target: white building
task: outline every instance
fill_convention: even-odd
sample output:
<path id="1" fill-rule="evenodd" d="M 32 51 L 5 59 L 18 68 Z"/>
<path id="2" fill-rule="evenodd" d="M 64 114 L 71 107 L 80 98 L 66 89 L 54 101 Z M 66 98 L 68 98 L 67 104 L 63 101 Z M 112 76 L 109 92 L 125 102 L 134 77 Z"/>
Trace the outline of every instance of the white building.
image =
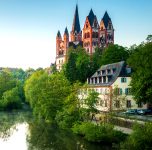
<path id="1" fill-rule="evenodd" d="M 87 79 L 89 86 L 86 93 L 90 90 L 94 90 L 99 93 L 99 99 L 100 99 L 96 105 L 98 109 L 98 110 L 103 111 L 120 110 L 125 109 L 146 108 L 146 105 L 136 104 L 136 103 L 131 94 L 131 89 L 130 85 L 131 79 L 131 68 L 130 68 L 126 65 L 124 61 L 121 61 L 121 62 L 105 65 L 100 67 L 94 74 L 94 75 Z"/>

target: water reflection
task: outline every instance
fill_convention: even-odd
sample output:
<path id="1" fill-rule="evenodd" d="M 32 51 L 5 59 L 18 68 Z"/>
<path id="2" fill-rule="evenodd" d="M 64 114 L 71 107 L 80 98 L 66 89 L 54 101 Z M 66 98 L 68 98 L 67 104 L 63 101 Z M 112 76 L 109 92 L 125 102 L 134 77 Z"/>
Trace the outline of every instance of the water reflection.
<path id="1" fill-rule="evenodd" d="M 55 126 L 51 126 L 47 124 L 41 123 L 42 124 L 33 123 L 29 125 L 30 134 L 27 139 L 29 144 L 28 148 L 30 148 L 27 150 L 108 150 L 111 148 L 108 146 L 103 146 L 100 144 L 95 143 L 97 144 L 87 142 L 87 141 L 80 137 L 75 135 L 69 131 L 61 130 L 59 129 Z"/>
<path id="2" fill-rule="evenodd" d="M 11 150 L 9 149 L 16 150 L 111 150 L 110 146 L 106 146 L 99 144 L 95 144 L 87 142 L 87 141 L 80 137 L 75 135 L 69 131 L 60 130 L 55 126 L 50 126 L 49 124 L 39 123 L 33 121 L 31 113 L 14 113 L 7 114 L 9 113 L 3 113 L 5 114 L 0 114 L 0 150 Z"/>
<path id="3" fill-rule="evenodd" d="M 28 124 L 24 123 L 22 124 L 17 124 L 15 128 L 15 129 L 14 131 L 12 127 L 10 130 L 12 130 L 12 134 L 9 138 L 8 136 L 6 141 L 6 138 L 4 142 L 3 138 L 0 139 L 0 150 L 27 150 L 28 148 L 26 141 L 27 134 L 26 136 L 28 129 Z"/>

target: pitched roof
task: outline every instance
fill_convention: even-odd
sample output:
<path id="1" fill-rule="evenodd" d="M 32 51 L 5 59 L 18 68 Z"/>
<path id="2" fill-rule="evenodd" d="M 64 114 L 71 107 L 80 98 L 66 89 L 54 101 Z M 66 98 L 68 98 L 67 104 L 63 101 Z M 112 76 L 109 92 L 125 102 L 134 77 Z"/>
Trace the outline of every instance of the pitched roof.
<path id="1" fill-rule="evenodd" d="M 92 9 L 91 9 L 88 16 L 87 16 L 90 24 L 92 27 L 93 23 L 93 22 L 96 16 L 94 14 Z"/>
<path id="2" fill-rule="evenodd" d="M 83 42 L 81 41 L 77 42 L 69 42 L 69 47 L 73 47 L 75 49 L 79 46 L 83 47 L 81 46 L 83 46 Z"/>
<path id="3" fill-rule="evenodd" d="M 73 21 L 72 30 L 73 34 L 75 32 L 79 33 L 81 31 L 80 26 L 79 17 L 78 10 L 78 6 L 76 5 L 75 13 Z"/>
<path id="4" fill-rule="evenodd" d="M 69 36 L 68 30 L 66 26 L 64 33 L 65 35 Z"/>
<path id="5" fill-rule="evenodd" d="M 102 19 L 104 23 L 106 29 L 108 26 L 109 21 L 111 21 L 111 19 L 108 14 L 107 11 L 106 11 Z"/>
<path id="6" fill-rule="evenodd" d="M 60 31 L 57 32 L 57 37 L 61 37 Z"/>
<path id="7" fill-rule="evenodd" d="M 131 72 L 127 72 L 130 71 L 127 69 L 129 69 L 126 65 L 124 61 L 120 61 L 122 62 L 119 62 L 111 64 L 101 66 L 93 75 L 94 76 L 89 77 L 91 78 L 89 79 L 99 77 L 108 78 L 108 82 L 98 83 L 93 84 L 93 85 L 108 86 L 112 85 L 115 81 L 117 78 L 118 77 L 126 77 L 130 76 Z"/>

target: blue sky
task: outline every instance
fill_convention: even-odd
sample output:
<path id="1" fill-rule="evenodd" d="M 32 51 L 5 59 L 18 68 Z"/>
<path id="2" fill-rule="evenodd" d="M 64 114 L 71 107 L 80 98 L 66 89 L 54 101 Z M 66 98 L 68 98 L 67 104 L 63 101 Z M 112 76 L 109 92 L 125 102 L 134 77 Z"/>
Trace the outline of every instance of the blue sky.
<path id="1" fill-rule="evenodd" d="M 25 69 L 29 67 L 35 68 L 42 67 L 49 67 L 50 63 L 55 61 L 56 34 L 59 29 L 63 35 L 64 30 L 67 25 L 69 32 L 71 31 L 73 18 L 76 4 L 78 1 L 80 24 L 82 29 L 86 18 L 89 13 L 90 9 L 92 8 L 97 17 L 99 22 L 103 16 L 105 11 L 107 10 L 112 20 L 115 30 L 115 43 L 124 46 L 128 47 L 133 44 L 138 44 L 145 40 L 148 34 L 152 34 L 152 0 L 80 0 L 16 0 L 0 0 L 0 67 L 20 67 Z"/>

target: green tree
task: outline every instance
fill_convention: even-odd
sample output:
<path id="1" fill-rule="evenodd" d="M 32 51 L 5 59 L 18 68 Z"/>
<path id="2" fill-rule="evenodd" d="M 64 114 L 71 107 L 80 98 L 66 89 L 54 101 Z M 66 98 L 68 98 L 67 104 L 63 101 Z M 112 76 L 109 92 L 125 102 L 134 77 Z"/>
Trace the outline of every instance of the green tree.
<path id="1" fill-rule="evenodd" d="M 84 99 L 84 106 L 86 106 L 86 111 L 88 115 L 86 116 L 90 117 L 91 115 L 91 122 L 93 119 L 94 116 L 95 118 L 95 114 L 99 112 L 96 107 L 97 102 L 99 101 L 99 96 L 98 98 L 99 94 L 98 92 L 97 94 L 97 92 L 93 90 L 94 91 L 90 91 L 88 94 L 87 98 Z"/>
<path id="2" fill-rule="evenodd" d="M 116 45 L 112 44 L 108 46 L 104 51 L 102 57 L 102 65 L 104 65 L 114 63 L 121 61 L 126 61 L 128 59 L 129 55 L 129 53 L 126 48 L 115 44 Z"/>
<path id="3" fill-rule="evenodd" d="M 80 46 L 77 50 L 77 55 L 76 66 L 77 70 L 78 80 L 83 83 L 87 81 L 86 80 L 89 75 L 90 63 L 90 58 L 88 54 L 87 55 L 86 50 L 81 47 Z"/>
<path id="4" fill-rule="evenodd" d="M 152 42 L 144 44 L 143 45 L 139 45 L 138 50 L 132 54 L 128 60 L 128 64 L 132 67 L 133 71 L 131 84 L 132 88 L 132 92 L 134 96 L 138 103 L 139 102 L 152 102 L 152 73 L 151 69 L 152 63 L 151 59 L 152 57 Z"/>
<path id="5" fill-rule="evenodd" d="M 73 84 L 71 87 L 71 92 L 65 100 L 64 103 L 63 107 L 61 111 L 58 111 L 57 115 L 56 116 L 56 120 L 59 126 L 59 127 L 64 128 L 70 128 L 76 123 L 80 121 L 82 121 L 81 110 L 81 104 L 80 104 L 81 102 L 78 96 L 78 92 L 81 86 L 81 84 L 77 82 L 78 83 Z"/>
<path id="6" fill-rule="evenodd" d="M 85 49 L 81 48 L 83 47 L 79 47 L 75 49 L 74 48 L 70 48 L 69 51 L 68 56 L 68 60 L 64 67 L 64 73 L 68 80 L 72 83 L 76 82 L 77 80 L 83 83 L 84 83 L 89 75 L 90 71 L 90 58 L 88 54 L 86 53 Z"/>
<path id="7" fill-rule="evenodd" d="M 90 77 L 92 75 L 101 67 L 102 63 L 102 55 L 103 49 L 102 49 L 98 47 L 97 48 L 96 46 L 95 51 L 92 56 L 90 64 L 91 63 L 90 67 L 91 65 L 90 73 Z"/>
<path id="8" fill-rule="evenodd" d="M 7 92 L 5 91 L 10 90 L 16 86 L 16 80 L 14 79 L 13 78 L 10 73 L 3 71 L 1 71 L 0 74 L 0 100 L 2 97 L 4 92 Z"/>
<path id="9" fill-rule="evenodd" d="M 21 99 L 19 95 L 19 92 L 17 87 L 13 88 L 10 90 L 6 90 L 8 91 L 4 92 L 2 98 L 0 102 L 2 104 L 0 105 L 4 107 L 3 108 L 7 110 L 18 109 L 22 107 L 22 103 Z"/>
<path id="10" fill-rule="evenodd" d="M 66 97 L 68 96 L 71 90 L 70 85 L 68 81 L 64 76 L 63 74 L 59 73 L 57 73 L 50 75 L 43 71 L 40 71 L 33 73 L 26 82 L 25 85 L 24 90 L 25 88 L 25 95 L 27 100 L 30 104 L 33 109 L 34 113 L 37 117 L 41 119 L 42 118 L 46 120 L 46 121 L 53 122 L 55 118 L 57 112 L 62 109 L 62 107 Z"/>
<path id="11" fill-rule="evenodd" d="M 148 43 L 149 42 L 152 42 L 152 35 L 148 35 L 146 39 Z"/>
<path id="12" fill-rule="evenodd" d="M 77 73 L 76 63 L 77 55 L 76 51 L 71 47 L 69 49 L 68 57 L 68 61 L 65 65 L 63 70 L 65 75 L 68 80 L 72 83 L 76 81 L 78 77 L 76 76 L 78 76 Z"/>

